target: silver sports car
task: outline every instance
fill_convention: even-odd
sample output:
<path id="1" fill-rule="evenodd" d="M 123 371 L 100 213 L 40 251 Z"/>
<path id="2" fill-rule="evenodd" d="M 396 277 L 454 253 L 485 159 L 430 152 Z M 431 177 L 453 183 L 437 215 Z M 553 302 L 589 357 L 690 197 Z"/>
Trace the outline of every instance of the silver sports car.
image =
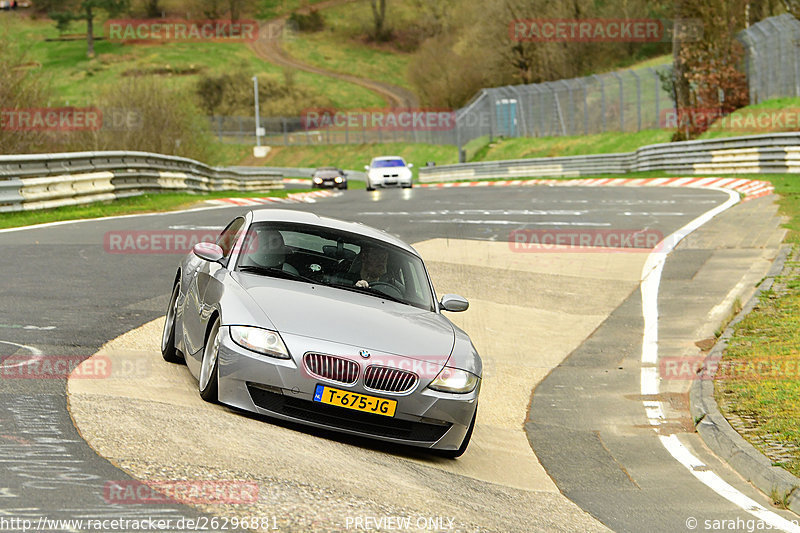
<path id="1" fill-rule="evenodd" d="M 469 304 L 463 297 L 447 294 L 438 301 L 423 261 L 413 248 L 387 233 L 363 225 L 296 211 L 261 209 L 235 218 L 221 233 L 216 243 L 200 243 L 180 263 L 167 311 L 162 341 L 163 358 L 171 362 L 185 362 L 197 381 L 203 399 L 294 422 L 435 450 L 440 454 L 456 458 L 465 452 L 474 428 L 483 364 L 468 335 L 449 321 L 441 311 L 465 311 Z"/>

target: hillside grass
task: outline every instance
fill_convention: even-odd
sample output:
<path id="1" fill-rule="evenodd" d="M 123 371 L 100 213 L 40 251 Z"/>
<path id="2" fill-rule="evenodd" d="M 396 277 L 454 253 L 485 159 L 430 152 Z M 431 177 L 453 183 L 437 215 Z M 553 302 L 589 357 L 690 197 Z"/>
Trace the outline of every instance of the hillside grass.
<path id="1" fill-rule="evenodd" d="M 145 75 L 157 76 L 166 83 L 178 89 L 192 89 L 203 73 L 218 74 L 238 64 L 245 65 L 254 72 L 264 73 L 280 81 L 285 82 L 284 69 L 261 60 L 243 43 L 168 43 L 124 44 L 100 40 L 95 42 L 95 58 L 87 59 L 85 39 L 65 41 L 45 41 L 58 38 L 59 34 L 52 21 L 45 19 L 35 20 L 13 15 L 0 17 L 0 38 L 8 38 L 20 44 L 33 68 L 40 68 L 49 78 L 56 99 L 50 105 L 91 105 L 99 93 L 122 77 Z M 379 107 L 383 105 L 383 99 L 373 92 L 354 84 L 343 82 L 332 83 L 327 76 L 292 70 L 295 82 L 328 99 L 331 105 L 338 108 Z M 85 32 L 85 25 L 74 23 L 68 33 Z M 104 20 L 96 20 L 97 35 L 102 37 Z"/>
<path id="2" fill-rule="evenodd" d="M 311 33 L 297 33 L 289 40 L 284 43 L 284 47 L 290 55 L 303 62 L 334 71 L 371 79 L 410 89 L 413 89 L 405 76 L 412 54 L 403 53 L 384 45 L 366 42 L 365 37 L 372 23 L 370 3 L 362 0 L 320 10 L 325 20 L 325 27 L 322 31 Z M 401 28 L 415 19 L 413 8 L 402 0 L 398 0 L 387 4 L 387 20 L 393 28 Z"/>

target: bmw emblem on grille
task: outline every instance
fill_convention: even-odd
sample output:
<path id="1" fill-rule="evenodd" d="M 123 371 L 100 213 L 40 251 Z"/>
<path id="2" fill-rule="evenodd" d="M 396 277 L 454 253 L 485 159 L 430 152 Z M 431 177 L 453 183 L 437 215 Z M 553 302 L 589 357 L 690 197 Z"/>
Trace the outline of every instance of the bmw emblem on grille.
<path id="1" fill-rule="evenodd" d="M 372 355 L 366 350 L 361 350 L 359 353 L 360 356 L 365 359 L 367 359 Z"/>

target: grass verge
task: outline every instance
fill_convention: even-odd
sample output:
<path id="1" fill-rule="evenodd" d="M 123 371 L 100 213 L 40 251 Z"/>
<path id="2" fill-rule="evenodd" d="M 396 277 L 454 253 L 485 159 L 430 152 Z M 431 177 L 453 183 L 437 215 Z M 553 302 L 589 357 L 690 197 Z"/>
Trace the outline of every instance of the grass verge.
<path id="1" fill-rule="evenodd" d="M 102 202 L 78 206 L 68 206 L 50 209 L 9 213 L 0 214 L 0 228 L 12 228 L 51 222 L 95 218 L 133 214 L 141 214 L 155 212 L 162 212 L 188 208 L 200 202 L 211 199 L 234 197 L 284 197 L 288 194 L 296 192 L 307 192 L 303 190 L 281 190 L 260 192 L 217 191 L 205 194 L 175 193 L 170 192 L 160 193 L 152 193 L 106 202 Z"/>
<path id="2" fill-rule="evenodd" d="M 800 477 L 800 378 L 800 273 L 800 264 L 797 260 L 798 246 L 794 246 L 794 261 L 787 261 L 782 275 L 776 279 L 772 289 L 761 294 L 757 308 L 735 326 L 734 333 L 723 355 L 723 368 L 733 369 L 723 377 L 716 379 L 715 394 L 721 411 L 743 437 L 772 460 L 773 465 L 782 467 Z"/>

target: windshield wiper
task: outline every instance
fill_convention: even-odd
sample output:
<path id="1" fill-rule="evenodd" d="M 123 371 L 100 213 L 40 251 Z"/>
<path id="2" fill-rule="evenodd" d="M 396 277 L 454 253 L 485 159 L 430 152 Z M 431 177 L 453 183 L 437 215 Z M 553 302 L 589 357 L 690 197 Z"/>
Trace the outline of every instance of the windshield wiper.
<path id="1" fill-rule="evenodd" d="M 298 274 L 274 267 L 266 267 L 255 265 L 242 265 L 237 268 L 240 272 L 256 273 L 276 277 L 282 277 L 286 279 L 291 279 L 304 281 L 316 284 L 323 284 L 316 280 L 299 274 Z"/>
<path id="2" fill-rule="evenodd" d="M 382 292 L 376 289 L 368 288 L 363 288 L 355 286 L 350 286 L 337 284 L 335 285 L 331 285 L 337 288 L 340 288 L 351 291 L 378 297 L 383 298 L 399 303 L 409 305 L 408 302 L 402 300 Z"/>

